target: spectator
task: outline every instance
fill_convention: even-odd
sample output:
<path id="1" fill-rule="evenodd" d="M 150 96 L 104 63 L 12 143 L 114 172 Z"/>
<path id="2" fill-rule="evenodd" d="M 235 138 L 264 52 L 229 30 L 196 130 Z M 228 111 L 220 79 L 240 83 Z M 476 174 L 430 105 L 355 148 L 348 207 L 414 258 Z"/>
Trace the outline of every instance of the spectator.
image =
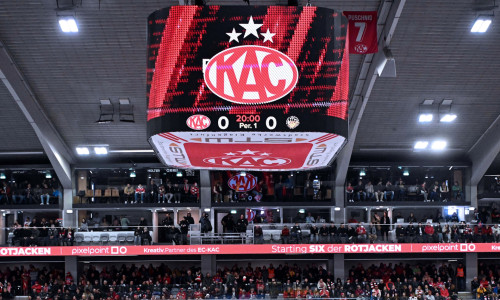
<path id="1" fill-rule="evenodd" d="M 223 227 L 223 233 L 232 233 L 234 230 L 235 224 L 231 213 L 229 212 L 222 218 L 221 223 Z"/>
<path id="2" fill-rule="evenodd" d="M 121 225 L 121 229 L 125 231 L 129 229 L 130 223 L 129 219 L 124 215 L 125 216 L 122 216 L 120 221 Z"/>
<path id="3" fill-rule="evenodd" d="M 319 232 L 318 227 L 317 229 L 316 225 L 312 225 L 310 229 L 310 243 L 318 243 L 319 239 L 319 235 L 318 237 Z"/>
<path id="4" fill-rule="evenodd" d="M 367 234 L 366 230 L 363 225 L 363 224 L 358 225 L 358 226 L 356 230 L 357 237 L 357 241 L 361 243 L 365 243 L 367 240 Z"/>
<path id="5" fill-rule="evenodd" d="M 166 187 L 164 187 L 164 190 L 165 196 L 163 200 L 163 204 L 166 198 L 167 202 L 168 203 L 172 203 L 172 199 L 174 198 L 174 188 L 171 183 L 172 182 L 168 182 Z"/>
<path id="6" fill-rule="evenodd" d="M 290 231 L 287 226 L 288 225 L 284 225 L 284 226 L 281 233 L 281 239 L 283 244 L 287 244 L 289 243 Z"/>
<path id="7" fill-rule="evenodd" d="M 447 182 L 443 182 L 439 189 L 440 193 L 440 197 L 441 201 L 446 202 L 448 201 L 449 197 L 449 189 L 446 183 Z"/>
<path id="8" fill-rule="evenodd" d="M 150 203 L 154 203 L 156 199 L 158 199 L 159 190 L 158 186 L 153 179 L 151 179 L 149 184 L 147 187 L 147 199 L 148 199 Z"/>
<path id="9" fill-rule="evenodd" d="M 237 231 L 241 233 L 245 233 L 247 229 L 248 224 L 248 220 L 245 218 L 243 214 L 241 214 L 239 219 L 238 220 L 236 224 Z"/>
<path id="10" fill-rule="evenodd" d="M 382 181 L 379 181 L 375 188 L 375 196 L 376 202 L 383 202 L 384 196 L 384 184 L 383 186 Z"/>
<path id="11" fill-rule="evenodd" d="M 219 181 L 213 186 L 212 190 L 214 197 L 214 202 L 217 203 L 222 203 L 223 201 L 223 192 L 222 187 Z"/>
<path id="12" fill-rule="evenodd" d="M 263 242 L 263 231 L 261 227 L 257 225 L 257 226 L 254 227 L 254 243 L 258 244 L 262 244 Z"/>
<path id="13" fill-rule="evenodd" d="M 203 213 L 202 217 L 200 220 L 201 233 L 207 233 L 212 231 L 212 225 L 210 221 L 209 217 L 207 213 Z"/>
<path id="14" fill-rule="evenodd" d="M 453 199 L 459 201 L 457 200 L 462 200 L 462 194 L 461 190 L 462 190 L 460 185 L 459 185 L 458 181 L 455 181 L 453 187 L 452 185 L 452 189 Z"/>
<path id="15" fill-rule="evenodd" d="M 384 189 L 384 199 L 387 201 L 392 201 L 394 198 L 394 189 L 390 181 L 387 181 L 387 182 Z"/>
<path id="16" fill-rule="evenodd" d="M 138 203 L 138 199 L 140 196 L 140 200 L 142 204 L 144 201 L 145 190 L 141 183 L 139 184 L 135 190 L 135 203 Z"/>
<path id="17" fill-rule="evenodd" d="M 129 182 L 124 189 L 124 196 L 125 200 L 124 203 L 126 204 L 129 202 L 127 201 L 132 201 L 132 195 L 133 195 L 135 191 L 132 186 L 131 186 Z"/>
<path id="18" fill-rule="evenodd" d="M 80 226 L 80 231 L 88 231 L 88 224 L 86 218 L 83 218 Z"/>
<path id="19" fill-rule="evenodd" d="M 372 201 L 375 193 L 374 187 L 371 181 L 367 181 L 369 182 L 365 185 L 365 192 L 366 200 Z"/>
<path id="20" fill-rule="evenodd" d="M 190 197 L 191 201 L 189 202 L 198 202 L 199 200 L 199 188 L 196 182 L 194 182 L 190 189 Z"/>
<path id="21" fill-rule="evenodd" d="M 51 191 L 48 186 L 49 185 L 45 184 L 43 186 L 41 198 L 41 201 L 40 205 L 48 205 L 49 203 L 50 195 Z"/>
<path id="22" fill-rule="evenodd" d="M 292 227 L 291 232 L 291 237 L 298 243 L 300 243 L 302 239 L 302 231 L 299 225 L 300 224 L 296 222 L 294 226 Z"/>
<path id="23" fill-rule="evenodd" d="M 349 181 L 347 188 L 346 186 L 346 191 L 348 202 L 354 202 L 354 189 Z"/>

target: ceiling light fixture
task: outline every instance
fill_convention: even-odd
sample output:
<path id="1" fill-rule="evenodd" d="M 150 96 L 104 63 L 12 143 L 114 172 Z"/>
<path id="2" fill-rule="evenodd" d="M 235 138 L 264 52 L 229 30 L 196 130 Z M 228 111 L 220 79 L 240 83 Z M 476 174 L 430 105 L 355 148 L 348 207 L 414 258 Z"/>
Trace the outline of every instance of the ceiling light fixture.
<path id="1" fill-rule="evenodd" d="M 97 146 L 93 148 L 95 149 L 94 150 L 95 154 L 100 155 L 107 155 L 108 153 L 107 147 L 105 146 Z"/>
<path id="2" fill-rule="evenodd" d="M 366 176 L 366 172 L 363 168 L 361 171 L 360 169 L 359 176 L 361 177 Z"/>
<path id="3" fill-rule="evenodd" d="M 427 141 L 417 141 L 414 145 L 414 149 L 420 150 L 425 149 L 428 147 L 429 142 Z"/>
<path id="4" fill-rule="evenodd" d="M 457 115 L 455 114 L 443 114 L 445 115 L 441 116 L 440 122 L 444 122 L 446 123 L 453 122 L 457 117 Z"/>
<path id="5" fill-rule="evenodd" d="M 76 21 L 74 16 L 60 16 L 59 19 L 59 23 L 61 30 L 65 33 L 75 33 L 79 31 L 78 28 Z"/>
<path id="6" fill-rule="evenodd" d="M 447 142 L 443 140 L 435 140 L 437 141 L 433 141 L 431 145 L 431 149 L 434 150 L 438 151 L 443 150 L 447 147 Z"/>
<path id="7" fill-rule="evenodd" d="M 245 171 L 241 171 L 243 172 L 240 172 L 240 176 L 245 177 L 247 176 L 245 175 L 247 175 Z"/>
<path id="8" fill-rule="evenodd" d="M 45 175 L 46 180 L 47 179 L 51 179 L 52 177 L 51 172 L 49 171 L 47 171 Z"/>
<path id="9" fill-rule="evenodd" d="M 176 176 L 179 177 L 183 177 L 182 171 L 177 171 Z"/>
<path id="10" fill-rule="evenodd" d="M 410 174 L 408 169 L 405 169 L 403 172 L 403 176 L 409 176 Z"/>
<path id="11" fill-rule="evenodd" d="M 89 148 L 84 146 L 78 146 L 80 147 L 76 147 L 76 151 L 78 155 L 89 155 L 90 153 Z"/>
<path id="12" fill-rule="evenodd" d="M 5 173 L 0 173 L 0 179 L 6 179 L 6 177 Z"/>
<path id="13" fill-rule="evenodd" d="M 471 33 L 483 33 L 487 31 L 489 27 L 492 22 L 492 16 L 479 16 L 475 21 L 471 29 Z"/>
<path id="14" fill-rule="evenodd" d="M 433 115 L 431 114 L 419 114 L 419 120 L 417 120 L 421 123 L 427 123 L 432 121 L 433 119 Z"/>
<path id="15" fill-rule="evenodd" d="M 132 178 L 135 178 L 136 176 L 136 172 L 135 171 L 131 171 L 129 176 Z"/>

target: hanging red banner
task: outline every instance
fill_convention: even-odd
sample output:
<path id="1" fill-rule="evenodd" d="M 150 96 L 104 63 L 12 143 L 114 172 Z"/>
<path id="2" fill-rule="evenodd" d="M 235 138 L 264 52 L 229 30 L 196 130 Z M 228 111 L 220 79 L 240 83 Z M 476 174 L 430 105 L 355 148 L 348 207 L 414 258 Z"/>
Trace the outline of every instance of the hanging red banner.
<path id="1" fill-rule="evenodd" d="M 350 54 L 365 54 L 378 52 L 377 25 L 377 11 L 344 11 L 344 15 L 348 18 L 349 34 L 349 50 Z"/>

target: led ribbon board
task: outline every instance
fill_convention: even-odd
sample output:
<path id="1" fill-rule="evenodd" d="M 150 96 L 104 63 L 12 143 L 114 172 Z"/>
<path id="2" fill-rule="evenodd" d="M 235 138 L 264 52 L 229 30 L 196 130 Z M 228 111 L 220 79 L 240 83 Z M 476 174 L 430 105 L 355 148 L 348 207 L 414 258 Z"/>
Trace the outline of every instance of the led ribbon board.
<path id="1" fill-rule="evenodd" d="M 348 87 L 349 65 L 346 43 L 347 19 L 335 10 L 316 7 L 253 6 L 174 6 L 153 12 L 148 18 L 148 60 L 147 64 L 148 130 L 149 141 L 164 164 L 179 168 L 257 170 L 301 170 L 325 167 L 333 160 L 347 138 Z"/>

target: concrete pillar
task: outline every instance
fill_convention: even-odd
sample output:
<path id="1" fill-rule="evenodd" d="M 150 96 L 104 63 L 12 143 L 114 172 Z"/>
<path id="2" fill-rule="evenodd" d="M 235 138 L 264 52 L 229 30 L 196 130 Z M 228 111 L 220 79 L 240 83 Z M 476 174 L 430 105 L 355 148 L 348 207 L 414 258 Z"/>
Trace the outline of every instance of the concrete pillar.
<path id="1" fill-rule="evenodd" d="M 204 277 L 207 274 L 205 273 L 209 273 L 213 276 L 215 274 L 216 270 L 216 255 L 202 255 L 201 258 L 201 271 Z"/>
<path id="2" fill-rule="evenodd" d="M 65 274 L 69 272 L 70 272 L 76 284 L 78 281 L 78 266 L 77 257 L 75 256 L 66 256 L 65 259 Z"/>
<path id="3" fill-rule="evenodd" d="M 63 204 L 62 208 L 63 208 L 62 216 L 63 220 L 63 227 L 72 227 L 74 228 L 78 226 L 77 222 L 77 218 L 76 218 L 74 213 L 73 212 L 73 190 L 71 189 L 63 189 L 62 194 L 63 194 L 63 198 L 62 200 Z"/>
<path id="4" fill-rule="evenodd" d="M 158 221 L 159 223 L 158 217 L 158 213 L 155 209 L 152 213 L 152 223 L 153 233 L 152 240 L 153 238 L 153 243 L 157 244 L 158 242 L 158 230 L 159 226 Z"/>
<path id="5" fill-rule="evenodd" d="M 201 170 L 200 173 L 200 201 L 201 207 L 202 209 L 211 207 L 211 189 L 210 174 L 208 170 Z"/>
<path id="6" fill-rule="evenodd" d="M 333 276 L 334 274 L 335 280 L 340 277 L 344 282 L 345 274 L 345 269 L 344 254 L 333 254 L 333 258 L 328 259 L 328 271 L 332 272 Z"/>
<path id="7" fill-rule="evenodd" d="M 465 174 L 465 198 L 468 202 L 470 199 L 471 206 L 477 208 L 478 203 L 477 202 L 477 184 L 474 184 L 471 179 L 472 179 L 472 168 L 470 167 L 466 169 Z"/>
<path id="8" fill-rule="evenodd" d="M 473 279 L 473 278 L 478 276 L 478 257 L 477 253 L 466 253 L 465 256 L 465 267 L 466 283 L 466 287 L 467 291 L 470 291 L 471 286 L 470 284 Z"/>

